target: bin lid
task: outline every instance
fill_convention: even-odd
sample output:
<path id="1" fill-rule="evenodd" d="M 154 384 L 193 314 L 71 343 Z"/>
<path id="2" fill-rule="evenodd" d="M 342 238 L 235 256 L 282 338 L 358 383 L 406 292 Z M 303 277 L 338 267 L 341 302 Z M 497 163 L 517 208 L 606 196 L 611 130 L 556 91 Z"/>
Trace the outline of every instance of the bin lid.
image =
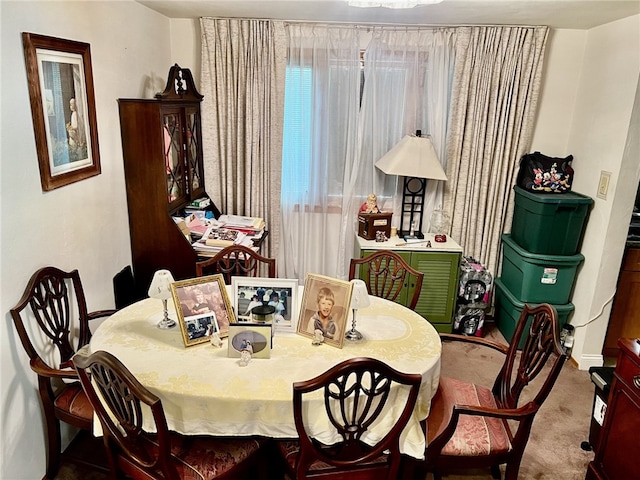
<path id="1" fill-rule="evenodd" d="M 550 204 L 585 204 L 590 205 L 594 202 L 591 197 L 572 191 L 561 193 L 553 193 L 545 192 L 543 193 L 531 192 L 515 185 L 513 188 L 515 193 L 529 200 L 541 203 Z"/>
<path id="2" fill-rule="evenodd" d="M 511 234 L 502 234 L 502 239 L 505 244 L 512 249 L 519 255 L 524 258 L 534 261 L 560 265 L 577 265 L 584 261 L 584 255 L 577 253 L 573 255 L 560 255 L 538 254 L 532 253 L 524 249 L 513 240 Z M 553 235 L 553 232 L 549 232 L 550 235 Z"/>
<path id="3" fill-rule="evenodd" d="M 600 389 L 605 393 L 607 393 L 613 380 L 615 367 L 610 367 L 603 366 L 601 367 L 590 367 L 589 370 L 591 381 Z"/>
<path id="4" fill-rule="evenodd" d="M 495 284 L 496 288 L 504 295 L 505 295 L 511 304 L 519 309 L 524 308 L 525 303 L 531 306 L 536 306 L 541 304 L 543 302 L 523 302 L 516 298 L 513 294 L 504 284 L 500 278 L 495 278 Z M 575 308 L 574 303 L 569 303 L 565 304 L 551 304 L 556 310 L 559 314 L 568 313 L 572 312 Z"/>

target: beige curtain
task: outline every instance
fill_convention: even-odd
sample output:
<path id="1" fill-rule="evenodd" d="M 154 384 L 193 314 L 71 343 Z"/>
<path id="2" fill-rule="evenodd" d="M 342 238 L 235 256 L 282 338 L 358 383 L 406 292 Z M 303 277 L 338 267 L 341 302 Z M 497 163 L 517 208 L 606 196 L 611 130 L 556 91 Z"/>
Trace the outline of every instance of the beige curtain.
<path id="1" fill-rule="evenodd" d="M 280 216 L 281 167 L 286 57 L 286 43 L 283 22 L 267 20 L 225 19 L 202 18 L 200 22 L 202 41 L 202 67 L 201 92 L 204 96 L 202 108 L 204 167 L 208 193 L 223 213 L 261 217 L 265 219 L 269 233 L 260 253 L 270 257 L 278 251 Z"/>
<path id="2" fill-rule="evenodd" d="M 498 267 L 502 233 L 510 228 L 513 213 L 512 190 L 520 157 L 529 151 L 532 136 L 548 29 L 544 27 L 475 26 L 457 29 L 456 60 L 450 130 L 447 151 L 447 175 L 449 180 L 445 184 L 445 209 L 451 216 L 451 236 L 462 245 L 464 252 L 480 261 L 496 276 Z"/>

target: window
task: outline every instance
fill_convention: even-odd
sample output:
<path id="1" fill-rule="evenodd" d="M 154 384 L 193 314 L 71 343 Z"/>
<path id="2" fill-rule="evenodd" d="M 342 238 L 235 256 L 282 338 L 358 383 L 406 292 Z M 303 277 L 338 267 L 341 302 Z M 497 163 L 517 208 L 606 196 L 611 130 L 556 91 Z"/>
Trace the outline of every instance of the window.
<path id="1" fill-rule="evenodd" d="M 340 205 L 343 189 L 345 163 L 354 152 L 348 145 L 354 143 L 353 137 L 357 122 L 356 115 L 360 89 L 361 73 L 356 71 L 359 78 L 353 79 L 354 69 L 337 63 L 324 71 L 310 67 L 287 67 L 285 81 L 285 95 L 282 172 L 282 200 L 284 204 L 296 204 L 316 207 L 320 205 Z M 349 105 L 357 102 L 355 109 Z"/>

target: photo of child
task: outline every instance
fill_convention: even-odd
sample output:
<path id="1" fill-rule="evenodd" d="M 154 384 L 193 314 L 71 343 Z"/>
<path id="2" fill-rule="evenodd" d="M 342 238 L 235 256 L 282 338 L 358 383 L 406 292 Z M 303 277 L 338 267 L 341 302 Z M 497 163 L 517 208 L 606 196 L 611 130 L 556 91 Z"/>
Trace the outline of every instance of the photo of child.
<path id="1" fill-rule="evenodd" d="M 296 332 L 313 340 L 316 344 L 325 343 L 342 349 L 344 341 L 344 336 L 351 300 L 352 286 L 350 282 L 330 277 L 314 274 L 308 274 L 305 280 L 304 291 Z M 316 335 L 320 336 L 321 333 L 323 342 L 316 341 Z"/>
<path id="2" fill-rule="evenodd" d="M 319 329 L 322 333 L 324 338 L 332 339 L 335 337 L 337 328 L 335 323 L 331 314 L 335 301 L 333 292 L 330 288 L 324 287 L 318 291 L 317 300 L 317 310 L 311 319 L 313 321 L 314 331 Z"/>

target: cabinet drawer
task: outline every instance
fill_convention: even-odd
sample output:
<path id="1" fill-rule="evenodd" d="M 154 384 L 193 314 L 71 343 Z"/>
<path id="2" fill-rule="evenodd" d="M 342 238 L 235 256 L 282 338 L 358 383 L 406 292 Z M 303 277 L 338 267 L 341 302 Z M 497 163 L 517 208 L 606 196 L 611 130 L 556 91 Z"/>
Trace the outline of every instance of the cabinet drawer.
<path id="1" fill-rule="evenodd" d="M 616 367 L 615 373 L 618 378 L 629 387 L 631 391 L 635 393 L 640 399 L 640 365 L 636 364 L 632 359 L 625 355 L 622 355 L 619 359 L 618 364 Z"/>

